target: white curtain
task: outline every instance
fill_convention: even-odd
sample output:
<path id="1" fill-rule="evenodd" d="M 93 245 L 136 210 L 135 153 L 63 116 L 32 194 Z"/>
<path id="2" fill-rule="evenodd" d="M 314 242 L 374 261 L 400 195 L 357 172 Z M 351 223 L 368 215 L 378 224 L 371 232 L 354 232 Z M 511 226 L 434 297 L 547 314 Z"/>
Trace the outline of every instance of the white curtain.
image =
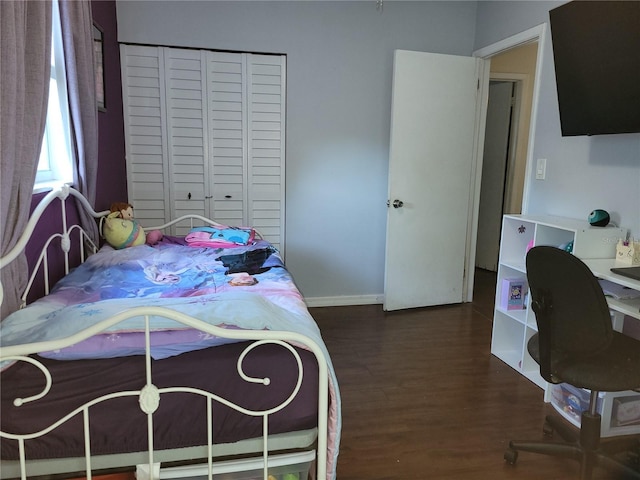
<path id="1" fill-rule="evenodd" d="M 51 1 L 0 1 L 0 224 L 0 254 L 5 255 L 14 247 L 28 220 L 35 178 L 46 120 L 50 72 L 51 24 Z M 26 257 L 23 253 L 1 271 L 2 292 L 0 314 L 2 319 L 18 308 L 20 296 L 26 284 L 28 274 Z"/>

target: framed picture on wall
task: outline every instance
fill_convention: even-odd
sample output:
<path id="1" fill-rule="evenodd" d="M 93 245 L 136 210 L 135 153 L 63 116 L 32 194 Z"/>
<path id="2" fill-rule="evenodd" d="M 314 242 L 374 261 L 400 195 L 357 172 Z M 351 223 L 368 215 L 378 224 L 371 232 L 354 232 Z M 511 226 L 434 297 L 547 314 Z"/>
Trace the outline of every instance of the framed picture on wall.
<path id="1" fill-rule="evenodd" d="M 94 23 L 93 26 L 93 46 L 94 50 L 95 72 L 96 96 L 97 106 L 99 111 L 106 112 L 105 90 L 104 71 L 104 33 L 101 27 Z"/>

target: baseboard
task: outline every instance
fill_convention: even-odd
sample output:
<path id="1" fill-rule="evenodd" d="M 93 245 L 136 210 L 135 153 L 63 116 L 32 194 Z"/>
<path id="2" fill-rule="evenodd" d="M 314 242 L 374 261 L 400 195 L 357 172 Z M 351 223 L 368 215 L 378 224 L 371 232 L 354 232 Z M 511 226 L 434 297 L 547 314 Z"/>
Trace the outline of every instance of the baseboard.
<path id="1" fill-rule="evenodd" d="M 378 295 L 369 295 L 347 296 L 323 297 L 308 297 L 304 299 L 309 307 L 318 307 L 341 306 L 363 305 L 382 304 L 384 297 L 382 293 Z"/>

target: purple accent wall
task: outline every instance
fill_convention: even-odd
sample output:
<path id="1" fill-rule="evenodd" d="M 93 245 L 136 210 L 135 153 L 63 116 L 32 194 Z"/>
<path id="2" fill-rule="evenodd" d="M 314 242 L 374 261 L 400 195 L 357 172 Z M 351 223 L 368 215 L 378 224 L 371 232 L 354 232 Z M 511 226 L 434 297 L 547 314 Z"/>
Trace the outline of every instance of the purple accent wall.
<path id="1" fill-rule="evenodd" d="M 99 112 L 99 155 L 98 186 L 94 208 L 97 211 L 108 209 L 111 203 L 128 201 L 126 175 L 124 127 L 120 61 L 120 54 L 117 39 L 117 28 L 116 5 L 115 0 L 93 0 L 91 3 L 94 22 L 101 27 L 104 33 L 104 44 L 105 100 L 106 112 Z"/>
<path id="2" fill-rule="evenodd" d="M 117 40 L 116 2 L 112 0 L 91 0 L 93 20 L 103 30 L 104 36 L 105 103 L 106 112 L 98 112 L 99 130 L 98 176 L 95 211 L 107 210 L 112 202 L 128 200 L 127 191 L 124 130 L 119 47 Z M 32 268 L 46 239 L 61 228 L 61 210 L 59 202 L 55 201 L 47 210 L 41 219 L 39 227 L 25 249 L 30 268 Z M 50 247 L 51 263 L 50 279 L 53 284 L 63 275 L 64 269 L 63 257 L 54 254 Z M 37 282 L 35 290 L 29 297 L 30 302 L 43 294 L 42 282 Z M 35 194 L 32 199 L 31 212 L 45 194 Z M 69 222 L 77 222 L 77 211 L 73 209 L 67 212 Z M 57 248 L 59 241 L 53 244 Z"/>

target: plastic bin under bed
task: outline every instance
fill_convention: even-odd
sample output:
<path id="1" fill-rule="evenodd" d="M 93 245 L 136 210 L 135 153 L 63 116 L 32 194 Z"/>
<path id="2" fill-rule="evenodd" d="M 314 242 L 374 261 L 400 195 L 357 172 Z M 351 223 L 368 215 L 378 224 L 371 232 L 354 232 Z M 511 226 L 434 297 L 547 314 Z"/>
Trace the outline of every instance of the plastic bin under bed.
<path id="1" fill-rule="evenodd" d="M 308 480 L 310 467 L 315 459 L 315 450 L 270 456 L 268 460 L 268 468 L 269 480 Z M 263 480 L 263 457 L 217 462 L 212 466 L 213 480 Z M 178 467 L 160 468 L 160 479 L 193 480 L 206 480 L 208 476 L 208 465 L 193 465 Z"/>

